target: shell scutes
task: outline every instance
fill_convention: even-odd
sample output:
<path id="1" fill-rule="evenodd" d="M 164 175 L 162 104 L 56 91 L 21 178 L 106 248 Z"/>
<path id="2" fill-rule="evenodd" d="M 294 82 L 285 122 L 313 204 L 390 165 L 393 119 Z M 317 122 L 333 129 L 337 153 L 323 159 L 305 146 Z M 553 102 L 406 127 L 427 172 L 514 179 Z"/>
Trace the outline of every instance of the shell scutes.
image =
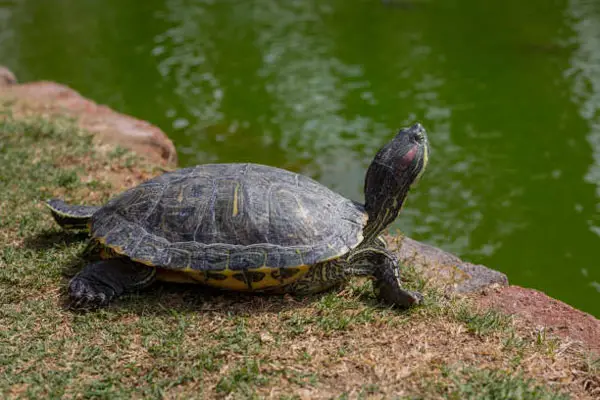
<path id="1" fill-rule="evenodd" d="M 209 164 L 167 173 L 126 191 L 112 200 L 93 216 L 91 227 L 92 236 L 117 252 L 139 262 L 172 270 L 227 272 L 232 275 L 244 270 L 273 270 L 311 265 L 343 255 L 362 241 L 362 231 L 367 218 L 361 207 L 309 178 L 276 168 L 250 164 Z"/>

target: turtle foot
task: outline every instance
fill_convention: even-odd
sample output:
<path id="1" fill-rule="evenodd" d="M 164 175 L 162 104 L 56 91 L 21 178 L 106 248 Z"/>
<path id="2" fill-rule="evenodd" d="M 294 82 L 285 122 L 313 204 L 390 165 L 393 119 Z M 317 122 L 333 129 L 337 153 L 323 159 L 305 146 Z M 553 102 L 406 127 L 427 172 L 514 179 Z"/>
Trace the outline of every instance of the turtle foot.
<path id="1" fill-rule="evenodd" d="M 69 285 L 69 296 L 71 300 L 71 307 L 76 309 L 97 308 L 107 306 L 109 303 L 116 295 L 115 291 L 111 288 L 96 282 L 91 282 L 83 277 L 75 276 L 71 281 Z"/>
<path id="2" fill-rule="evenodd" d="M 144 288 L 149 285 L 154 281 L 156 274 L 156 269 L 135 263 L 127 259 L 121 258 L 102 260 L 89 264 L 78 274 L 72 279 L 69 285 L 69 295 L 72 301 L 71 308 L 96 308 L 106 306 L 110 301 L 126 292 L 129 292 Z"/>
<path id="3" fill-rule="evenodd" d="M 381 282 L 378 286 L 379 297 L 387 304 L 401 308 L 408 308 L 417 305 L 422 304 L 424 298 L 422 294 L 417 292 L 407 290 L 395 285 L 391 286 Z"/>

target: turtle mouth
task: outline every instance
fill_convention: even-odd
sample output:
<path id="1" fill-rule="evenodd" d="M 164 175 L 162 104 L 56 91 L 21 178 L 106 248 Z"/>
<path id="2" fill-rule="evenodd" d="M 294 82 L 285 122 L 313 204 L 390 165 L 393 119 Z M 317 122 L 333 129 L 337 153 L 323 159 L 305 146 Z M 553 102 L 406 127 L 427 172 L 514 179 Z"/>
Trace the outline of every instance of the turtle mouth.
<path id="1" fill-rule="evenodd" d="M 409 133 L 414 139 L 417 143 L 424 143 L 427 141 L 427 137 L 426 132 L 422 125 L 419 123 L 415 123 L 414 125 L 409 128 Z"/>

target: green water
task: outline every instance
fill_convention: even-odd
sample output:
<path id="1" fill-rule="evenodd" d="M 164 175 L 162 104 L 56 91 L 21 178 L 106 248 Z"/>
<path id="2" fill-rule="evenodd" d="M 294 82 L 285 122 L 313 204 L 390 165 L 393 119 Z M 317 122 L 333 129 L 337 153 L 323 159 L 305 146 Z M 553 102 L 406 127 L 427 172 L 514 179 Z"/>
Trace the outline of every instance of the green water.
<path id="1" fill-rule="evenodd" d="M 155 0 L 140 2 L 108 0 L 0 0 L 0 62 L 12 69 L 22 81 L 45 79 L 67 83 L 84 95 L 160 126 L 175 141 L 182 166 L 208 162 L 251 161 L 279 166 L 307 174 L 348 196 L 360 200 L 363 175 L 373 154 L 397 128 L 419 120 L 428 130 L 432 148 L 430 167 L 418 188 L 411 195 L 396 227 L 411 236 L 507 273 L 512 283 L 536 288 L 600 317 L 600 85 L 600 1 L 507 0 L 499 2 L 436 0 L 407 0 L 386 5 L 377 0 L 213 0 L 207 1 Z"/>

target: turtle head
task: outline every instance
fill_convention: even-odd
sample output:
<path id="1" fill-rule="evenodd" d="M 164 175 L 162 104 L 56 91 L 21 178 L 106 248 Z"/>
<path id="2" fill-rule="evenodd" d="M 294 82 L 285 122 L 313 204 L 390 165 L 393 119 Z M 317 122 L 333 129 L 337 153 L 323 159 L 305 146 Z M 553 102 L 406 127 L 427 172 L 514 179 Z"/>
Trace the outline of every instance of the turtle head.
<path id="1" fill-rule="evenodd" d="M 426 167 L 428 159 L 429 146 L 425 130 L 420 124 L 416 123 L 410 127 L 401 129 L 389 143 L 379 150 L 368 169 L 365 180 L 365 208 L 369 216 L 369 220 L 365 229 L 365 239 L 371 239 L 377 237 L 381 231 L 394 221 L 400 211 L 411 185 L 420 178 Z"/>

